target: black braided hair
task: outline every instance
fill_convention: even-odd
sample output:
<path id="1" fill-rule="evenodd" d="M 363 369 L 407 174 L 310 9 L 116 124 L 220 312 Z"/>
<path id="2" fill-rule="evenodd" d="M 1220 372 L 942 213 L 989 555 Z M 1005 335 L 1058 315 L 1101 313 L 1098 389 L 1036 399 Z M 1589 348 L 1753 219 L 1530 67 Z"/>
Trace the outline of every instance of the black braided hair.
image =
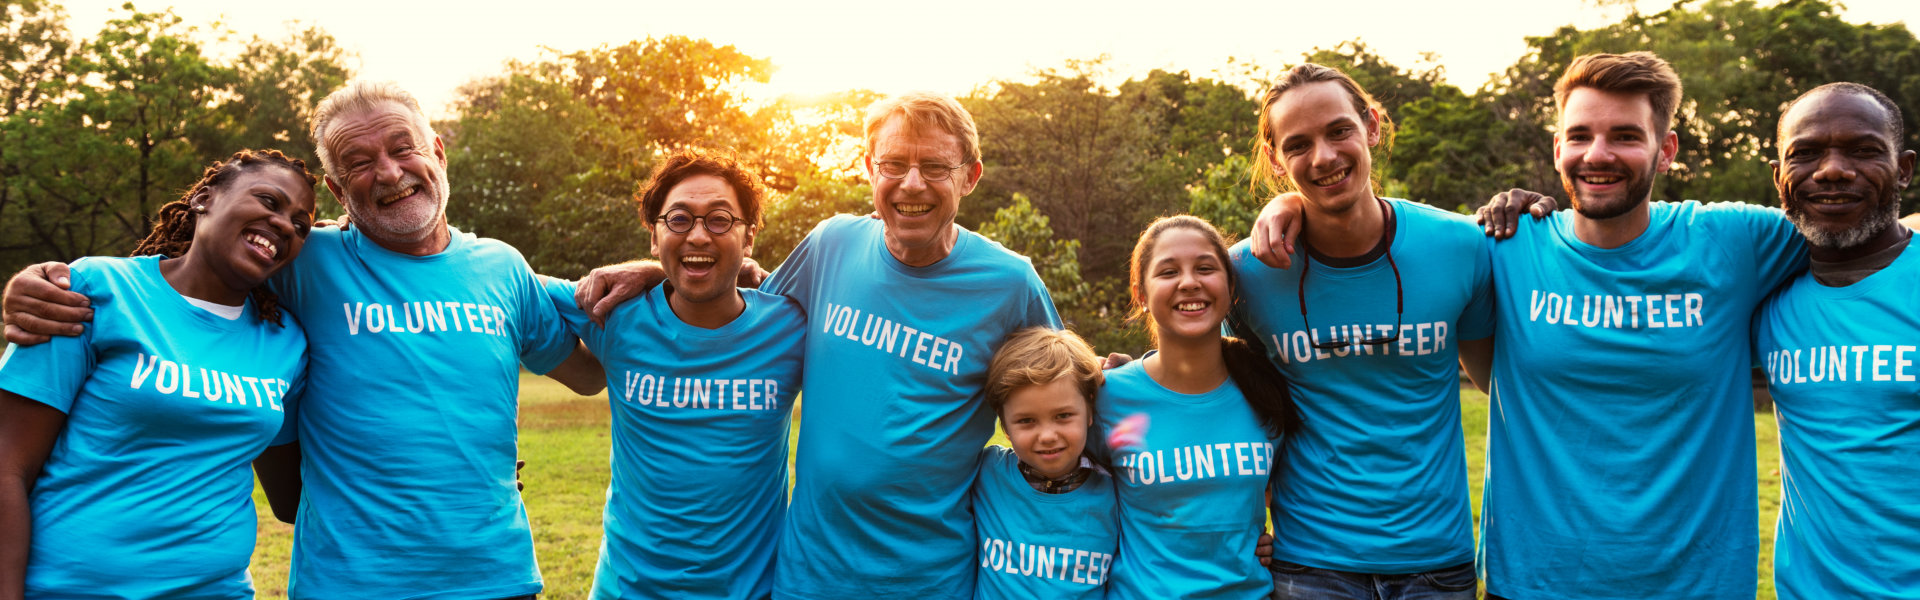
<path id="1" fill-rule="evenodd" d="M 171 258 L 182 257 L 190 248 L 199 212 L 194 211 L 193 202 L 197 196 L 225 186 L 241 173 L 259 166 L 277 166 L 295 172 L 311 187 L 319 182 L 302 160 L 290 157 L 276 150 L 261 150 L 241 150 L 223 162 L 216 162 L 205 169 L 200 180 L 189 186 L 180 199 L 160 206 L 150 234 L 135 246 L 129 256 L 162 255 Z M 250 291 L 262 319 L 277 325 L 282 325 L 276 296 L 262 284 Z"/>

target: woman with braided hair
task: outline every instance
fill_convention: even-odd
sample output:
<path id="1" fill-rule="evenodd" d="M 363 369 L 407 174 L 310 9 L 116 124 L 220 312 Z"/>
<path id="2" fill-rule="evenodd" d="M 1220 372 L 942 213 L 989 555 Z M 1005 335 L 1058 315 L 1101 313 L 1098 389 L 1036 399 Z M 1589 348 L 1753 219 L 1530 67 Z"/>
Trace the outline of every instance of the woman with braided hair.
<path id="1" fill-rule="evenodd" d="M 128 258 L 88 257 L 72 263 L 74 290 L 88 297 L 95 316 L 82 335 L 29 347 L 9 346 L 0 358 L 0 599 L 89 597 L 146 598 L 253 598 L 247 567 L 257 531 L 248 463 L 283 452 L 294 436 L 293 415 L 307 363 L 305 334 L 290 316 L 281 313 L 263 283 L 298 255 L 313 220 L 315 179 L 300 160 L 267 150 L 243 151 L 209 167 L 180 200 L 161 207 L 152 232 Z M 271 501 L 281 513 L 291 513 L 299 480 L 262 474 Z"/>

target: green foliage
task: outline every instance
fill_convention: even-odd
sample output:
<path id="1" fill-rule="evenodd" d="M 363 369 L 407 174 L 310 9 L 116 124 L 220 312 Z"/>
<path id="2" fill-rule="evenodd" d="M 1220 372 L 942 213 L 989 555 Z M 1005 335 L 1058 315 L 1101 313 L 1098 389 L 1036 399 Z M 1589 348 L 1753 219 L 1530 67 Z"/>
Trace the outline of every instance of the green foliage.
<path id="1" fill-rule="evenodd" d="M 4 122 L 0 122 L 0 234 L 0 268 L 10 271 L 29 262 L 126 253 L 148 231 L 154 211 L 200 177 L 203 167 L 243 147 L 274 148 L 312 159 L 305 118 L 314 100 L 347 79 L 344 58 L 330 37 L 316 30 L 298 32 L 284 42 L 253 38 L 234 62 L 219 62 L 202 50 L 202 32 L 170 12 L 142 13 L 129 4 L 91 40 L 69 42 L 64 29 L 64 14 L 48 3 L 24 2 L 5 6 L 6 66 L 0 92 L 5 94 Z"/>
<path id="2" fill-rule="evenodd" d="M 1087 340 L 1099 351 L 1138 354 L 1145 349 L 1147 341 L 1143 330 L 1121 321 L 1128 299 L 1124 294 L 1115 294 L 1111 279 L 1095 285 L 1082 280 L 1079 258 L 1080 241 L 1059 238 L 1050 226 L 1050 218 L 1042 213 L 1023 194 L 1015 194 L 1010 205 L 996 211 L 993 219 L 980 227 L 979 233 L 1028 258 L 1046 286 L 1064 324 Z"/>
<path id="3" fill-rule="evenodd" d="M 1234 154 L 1246 154 L 1253 136 L 1255 106 L 1242 90 L 1217 81 L 1157 70 L 1112 89 L 1097 83 L 1106 76 L 1104 61 L 1070 61 L 1064 69 L 1046 69 L 1035 73 L 1030 83 L 1000 81 L 961 100 L 979 122 L 987 173 L 970 206 L 963 207 L 962 222 L 983 222 L 992 211 L 1007 205 L 1015 193 L 1024 195 L 1049 217 L 1057 234 L 1082 243 L 1086 279 L 1092 283 L 1125 278 L 1125 260 L 1139 229 L 1154 218 L 1179 212 L 1189 204 L 1187 187 L 1202 181 L 1208 168 Z"/>
<path id="4" fill-rule="evenodd" d="M 477 234 L 500 239 L 520 248 L 536 271 L 562 277 L 577 277 L 596 266 L 647 256 L 646 226 L 638 221 L 633 197 L 661 154 L 688 147 L 732 153 L 757 172 L 776 194 L 767 200 L 767 225 L 757 241 L 757 256 L 776 265 L 815 221 L 840 211 L 864 211 L 865 197 L 845 181 L 847 169 L 816 165 L 816 158 L 847 153 L 848 139 L 858 139 L 858 111 L 875 95 L 859 91 L 813 98 L 784 98 L 761 108 L 750 108 L 736 89 L 746 83 L 765 82 L 773 67 L 768 61 L 702 40 L 671 36 L 554 55 L 540 61 L 509 63 L 505 75 L 474 81 L 461 89 L 457 120 L 442 124 L 448 144 L 450 181 L 456 193 L 448 208 L 450 223 Z"/>
<path id="5" fill-rule="evenodd" d="M 766 269 L 771 270 L 784 261 L 798 244 L 821 221 L 838 214 L 866 214 L 873 210 L 871 186 L 852 177 L 838 177 L 810 171 L 802 173 L 791 191 L 771 198 L 763 211 L 764 224 L 755 241 L 753 257 Z"/>
<path id="6" fill-rule="evenodd" d="M 1237 154 L 1209 168 L 1202 183 L 1189 188 L 1190 203 L 1187 212 L 1207 220 L 1230 239 L 1243 239 L 1249 235 L 1255 218 L 1266 202 L 1266 198 L 1256 195 L 1251 188 L 1250 157 L 1246 154 Z"/>

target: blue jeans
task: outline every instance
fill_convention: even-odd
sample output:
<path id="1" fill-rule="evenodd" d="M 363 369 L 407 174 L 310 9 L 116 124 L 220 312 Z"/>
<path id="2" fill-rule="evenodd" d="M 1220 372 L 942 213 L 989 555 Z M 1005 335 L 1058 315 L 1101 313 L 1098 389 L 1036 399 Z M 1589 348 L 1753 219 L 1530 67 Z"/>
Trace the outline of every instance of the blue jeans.
<path id="1" fill-rule="evenodd" d="M 1274 583 L 1273 600 L 1475 600 L 1477 593 L 1477 576 L 1472 563 L 1422 573 L 1389 575 L 1354 573 L 1311 567 L 1274 559 L 1270 567 Z"/>

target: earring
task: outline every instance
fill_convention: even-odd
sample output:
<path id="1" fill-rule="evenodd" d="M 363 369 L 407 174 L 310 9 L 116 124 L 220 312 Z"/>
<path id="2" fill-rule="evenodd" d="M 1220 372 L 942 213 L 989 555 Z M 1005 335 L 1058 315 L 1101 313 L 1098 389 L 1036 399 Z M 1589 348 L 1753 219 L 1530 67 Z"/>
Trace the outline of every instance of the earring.
<path id="1" fill-rule="evenodd" d="M 205 205 L 194 205 L 192 208 L 192 212 L 203 214 L 207 213 L 207 209 Z"/>

